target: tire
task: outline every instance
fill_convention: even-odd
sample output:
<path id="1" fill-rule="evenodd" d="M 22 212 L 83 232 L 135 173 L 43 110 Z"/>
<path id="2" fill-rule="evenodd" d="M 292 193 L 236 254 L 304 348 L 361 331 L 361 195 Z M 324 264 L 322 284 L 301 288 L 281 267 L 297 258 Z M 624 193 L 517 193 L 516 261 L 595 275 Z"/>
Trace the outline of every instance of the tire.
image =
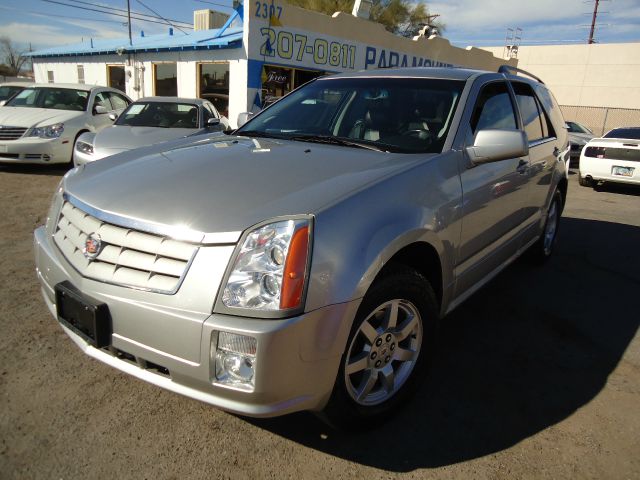
<path id="1" fill-rule="evenodd" d="M 432 348 L 439 310 L 432 287 L 420 273 L 403 266 L 394 266 L 374 283 L 363 299 L 353 324 L 330 400 L 320 417 L 335 428 L 354 429 L 375 427 L 389 418 L 415 389 L 424 375 Z M 397 321 L 394 326 L 393 316 L 393 312 Z"/>
<path id="2" fill-rule="evenodd" d="M 553 253 L 554 248 L 556 243 L 563 203 L 561 193 L 557 189 L 554 194 L 548 210 L 544 228 L 540 238 L 530 247 L 529 254 L 530 259 L 539 264 L 543 263 L 549 259 Z"/>
<path id="3" fill-rule="evenodd" d="M 580 186 L 588 187 L 592 187 L 593 183 L 590 179 L 581 177 L 580 171 L 578 171 L 578 181 Z"/>

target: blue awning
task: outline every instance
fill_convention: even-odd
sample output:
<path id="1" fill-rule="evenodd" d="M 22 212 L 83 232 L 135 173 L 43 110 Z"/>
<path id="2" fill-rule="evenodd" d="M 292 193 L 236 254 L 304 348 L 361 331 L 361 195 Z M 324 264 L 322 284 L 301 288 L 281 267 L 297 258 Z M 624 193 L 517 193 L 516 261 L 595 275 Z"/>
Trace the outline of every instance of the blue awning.
<path id="1" fill-rule="evenodd" d="M 128 39 L 92 39 L 75 44 L 45 49 L 27 53 L 26 55 L 35 58 L 94 55 L 119 54 L 142 52 L 182 51 L 218 49 L 223 48 L 238 48 L 242 46 L 243 31 L 242 27 L 234 28 L 224 28 L 219 29 L 191 31 L 187 34 L 180 32 L 169 34 L 133 37 L 131 46 Z"/>

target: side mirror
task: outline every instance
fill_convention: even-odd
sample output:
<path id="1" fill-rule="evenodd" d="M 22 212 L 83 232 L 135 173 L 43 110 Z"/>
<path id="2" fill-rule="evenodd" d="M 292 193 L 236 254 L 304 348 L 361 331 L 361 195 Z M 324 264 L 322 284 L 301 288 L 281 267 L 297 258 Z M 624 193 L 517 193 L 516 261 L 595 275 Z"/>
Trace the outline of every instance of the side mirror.
<path id="1" fill-rule="evenodd" d="M 522 157 L 528 155 L 528 140 L 524 131 L 514 130 L 500 130 L 489 129 L 477 131 L 473 145 L 465 149 L 469 157 L 474 164 L 480 164 L 512 158 Z"/>
<path id="2" fill-rule="evenodd" d="M 0 101 L 0 107 L 5 105 L 6 101 L 7 100 L 4 100 Z"/>
<path id="3" fill-rule="evenodd" d="M 243 112 L 238 115 L 237 122 L 237 127 L 239 128 L 245 124 L 250 119 L 254 116 L 254 113 L 250 112 Z"/>
<path id="4" fill-rule="evenodd" d="M 207 128 L 211 128 L 220 125 L 220 119 L 214 117 L 207 120 L 206 124 Z"/>
<path id="5" fill-rule="evenodd" d="M 96 105 L 93 110 L 94 115 L 97 114 L 104 114 L 108 113 L 108 112 L 107 108 L 101 105 Z"/>
<path id="6" fill-rule="evenodd" d="M 117 120 L 118 116 L 118 114 L 114 113 L 110 113 L 108 118 L 112 121 L 113 121 Z"/>

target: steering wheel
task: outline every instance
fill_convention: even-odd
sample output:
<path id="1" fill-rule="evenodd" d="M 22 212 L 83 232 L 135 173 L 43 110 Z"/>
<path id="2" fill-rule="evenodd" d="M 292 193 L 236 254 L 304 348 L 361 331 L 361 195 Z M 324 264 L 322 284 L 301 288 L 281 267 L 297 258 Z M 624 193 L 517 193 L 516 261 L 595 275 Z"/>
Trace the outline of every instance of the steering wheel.
<path id="1" fill-rule="evenodd" d="M 408 136 L 420 139 L 421 140 L 427 140 L 431 141 L 433 139 L 433 135 L 430 131 L 422 129 L 412 129 L 401 133 L 401 136 Z"/>

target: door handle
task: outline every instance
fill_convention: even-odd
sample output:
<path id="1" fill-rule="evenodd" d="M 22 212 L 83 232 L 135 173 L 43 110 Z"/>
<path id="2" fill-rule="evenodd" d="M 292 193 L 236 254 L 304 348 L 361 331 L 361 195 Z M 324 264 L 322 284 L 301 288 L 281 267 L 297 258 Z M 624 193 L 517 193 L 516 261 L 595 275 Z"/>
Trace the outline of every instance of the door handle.
<path id="1" fill-rule="evenodd" d="M 529 166 L 529 162 L 525 160 L 521 159 L 520 159 L 516 169 L 520 174 L 525 174 Z"/>
<path id="2" fill-rule="evenodd" d="M 557 146 L 556 146 L 553 151 L 553 155 L 556 157 L 559 157 L 561 154 L 562 153 Z"/>

